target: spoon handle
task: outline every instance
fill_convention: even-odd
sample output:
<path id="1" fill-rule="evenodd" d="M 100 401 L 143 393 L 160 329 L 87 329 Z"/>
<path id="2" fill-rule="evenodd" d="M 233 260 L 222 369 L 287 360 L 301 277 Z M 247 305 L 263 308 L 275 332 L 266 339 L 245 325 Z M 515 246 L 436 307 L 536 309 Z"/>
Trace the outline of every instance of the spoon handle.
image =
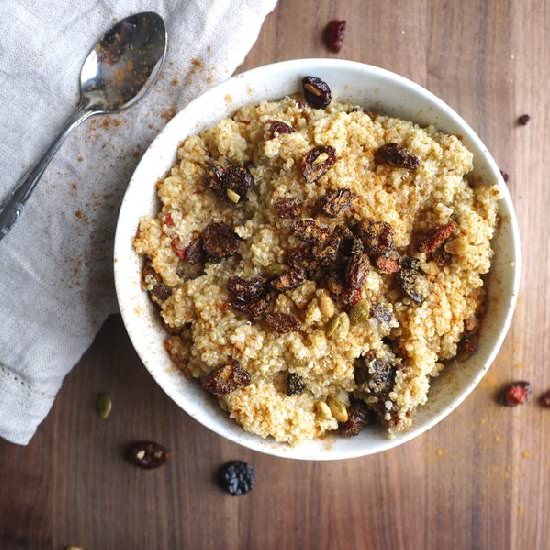
<path id="1" fill-rule="evenodd" d="M 93 114 L 94 110 L 87 110 L 81 102 L 79 104 L 72 115 L 68 118 L 59 134 L 37 163 L 28 170 L 21 178 L 14 188 L 0 204 L 0 240 L 8 233 L 17 220 L 25 203 L 38 183 L 43 173 L 57 151 L 65 140 L 69 133 L 83 121 Z"/>

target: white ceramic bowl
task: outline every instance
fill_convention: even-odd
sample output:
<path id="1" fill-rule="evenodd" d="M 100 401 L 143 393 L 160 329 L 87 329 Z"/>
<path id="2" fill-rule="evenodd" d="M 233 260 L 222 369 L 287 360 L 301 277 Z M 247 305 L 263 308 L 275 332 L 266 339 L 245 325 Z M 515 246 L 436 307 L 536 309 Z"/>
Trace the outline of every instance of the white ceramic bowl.
<path id="1" fill-rule="evenodd" d="M 306 59 L 289 61 L 253 69 L 226 81 L 197 98 L 171 120 L 147 150 L 133 175 L 121 206 L 115 242 L 114 272 L 121 314 L 132 342 L 146 368 L 169 396 L 192 417 L 220 435 L 251 449 L 286 458 L 318 460 L 330 460 L 356 457 L 389 449 L 416 437 L 449 415 L 474 389 L 493 361 L 508 331 L 518 291 L 520 271 L 520 248 L 518 227 L 509 192 L 500 175 L 498 167 L 485 146 L 466 122 L 439 98 L 410 80 L 380 68 L 349 61 L 330 59 Z M 487 183 L 500 185 L 503 197 L 500 204 L 501 221 L 493 243 L 495 253 L 489 284 L 488 313 L 482 327 L 479 350 L 468 362 L 447 367 L 441 376 L 433 380 L 428 404 L 417 411 L 412 428 L 389 441 L 380 429 L 373 427 L 350 439 L 331 437 L 326 440 L 308 442 L 293 448 L 246 432 L 233 422 L 199 386 L 176 371 L 163 347 L 164 333 L 146 293 L 142 291 L 140 283 L 141 260 L 131 247 L 141 216 L 156 214 L 155 183 L 174 164 L 177 146 L 186 136 L 196 133 L 222 119 L 244 104 L 280 98 L 300 90 L 300 78 L 307 75 L 319 76 L 329 84 L 336 99 L 346 100 L 424 125 L 431 124 L 442 130 L 463 136 L 465 144 L 474 155 L 475 174 Z"/>

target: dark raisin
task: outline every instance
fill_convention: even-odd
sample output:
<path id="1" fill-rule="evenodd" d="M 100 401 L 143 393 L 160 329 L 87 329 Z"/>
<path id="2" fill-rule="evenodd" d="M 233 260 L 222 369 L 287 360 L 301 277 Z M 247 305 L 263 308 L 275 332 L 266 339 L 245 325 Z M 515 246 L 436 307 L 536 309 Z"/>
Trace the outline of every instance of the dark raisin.
<path id="1" fill-rule="evenodd" d="M 362 401 L 356 400 L 348 408 L 348 421 L 339 424 L 340 432 L 343 437 L 352 437 L 358 435 L 363 428 L 368 424 L 368 411 L 366 406 Z"/>
<path id="2" fill-rule="evenodd" d="M 388 223 L 380 221 L 368 220 L 356 224 L 353 229 L 356 234 L 363 242 L 367 252 L 370 256 L 375 257 L 386 253 L 394 249 L 393 236 L 393 231 L 391 227 Z"/>
<path id="3" fill-rule="evenodd" d="M 390 322 L 392 318 L 392 313 L 390 309 L 385 305 L 381 303 L 377 303 L 371 310 L 371 316 L 375 318 L 378 322 L 382 324 L 386 324 Z"/>
<path id="4" fill-rule="evenodd" d="M 529 114 L 522 114 L 518 119 L 518 124 L 521 125 L 527 125 L 531 119 L 531 118 Z"/>
<path id="5" fill-rule="evenodd" d="M 330 50 L 335 53 L 339 53 L 341 51 L 343 44 L 346 21 L 344 20 L 340 21 L 334 20 L 327 24 L 324 31 L 324 39 L 325 43 Z"/>
<path id="6" fill-rule="evenodd" d="M 249 493 L 254 487 L 256 481 L 254 467 L 250 464 L 240 461 L 233 461 L 225 464 L 221 467 L 218 473 L 218 479 L 220 484 L 223 489 L 233 496 L 240 496 Z"/>
<path id="7" fill-rule="evenodd" d="M 236 204 L 245 199 L 249 189 L 254 185 L 254 179 L 252 175 L 246 167 L 238 166 L 231 166 L 226 172 L 223 183 L 227 199 Z M 237 195 L 230 195 L 234 198 L 229 197 L 228 191 L 231 191 Z"/>
<path id="8" fill-rule="evenodd" d="M 365 280 L 369 270 L 370 262 L 366 253 L 359 253 L 352 256 L 352 257 L 348 264 L 345 275 L 345 288 L 343 298 L 343 305 L 350 307 L 356 304 L 360 299 Z"/>
<path id="9" fill-rule="evenodd" d="M 465 330 L 460 341 L 457 346 L 457 359 L 461 362 L 465 361 L 472 355 L 477 351 L 478 347 L 479 333 L 477 329 L 475 330 Z"/>
<path id="10" fill-rule="evenodd" d="M 298 330 L 300 326 L 299 321 L 292 315 L 274 312 L 272 313 L 267 313 L 264 318 L 263 321 L 266 328 L 271 331 L 281 333 L 285 333 Z"/>
<path id="11" fill-rule="evenodd" d="M 199 232 L 194 232 L 191 240 L 185 249 L 184 258 L 181 258 L 191 264 L 196 264 L 201 263 L 204 259 L 201 240 L 201 236 Z"/>
<path id="12" fill-rule="evenodd" d="M 387 143 L 378 148 L 375 155 L 375 161 L 377 164 L 388 165 L 393 167 L 404 168 L 411 170 L 414 170 L 418 168 L 420 163 L 418 157 L 410 153 L 403 147 L 396 143 Z"/>
<path id="13" fill-rule="evenodd" d="M 419 281 L 422 276 L 420 265 L 420 263 L 416 258 L 406 257 L 402 261 L 402 266 L 398 276 L 400 285 L 404 293 L 417 304 L 421 304 L 425 298 L 419 288 Z"/>
<path id="14" fill-rule="evenodd" d="M 287 396 L 299 395 L 305 390 L 306 386 L 302 379 L 298 374 L 294 373 L 288 373 L 286 381 L 286 392 Z"/>
<path id="15" fill-rule="evenodd" d="M 367 383 L 368 379 L 368 371 L 363 358 L 357 358 L 354 362 L 354 383 L 357 385 L 361 385 Z"/>
<path id="16" fill-rule="evenodd" d="M 305 242 L 323 242 L 329 237 L 330 233 L 329 228 L 325 225 L 318 222 L 312 219 L 301 219 L 303 220 L 298 220 L 292 223 L 291 229 L 297 238 Z"/>
<path id="17" fill-rule="evenodd" d="M 304 243 L 303 245 L 291 248 L 286 251 L 286 262 L 291 269 L 305 272 L 304 273 L 306 278 L 315 281 L 319 279 L 323 274 L 322 266 L 318 260 L 314 255 L 314 246 L 310 243 Z"/>
<path id="18" fill-rule="evenodd" d="M 309 151 L 302 161 L 302 173 L 308 183 L 313 183 L 327 172 L 335 163 L 337 159 L 335 151 L 333 147 L 328 145 L 319 145 Z"/>
<path id="19" fill-rule="evenodd" d="M 282 291 L 290 290 L 296 288 L 305 282 L 305 274 L 303 270 L 292 269 L 288 271 L 281 274 L 274 279 L 270 283 L 275 290 Z"/>
<path id="20" fill-rule="evenodd" d="M 244 304 L 256 301 L 264 297 L 267 292 L 267 281 L 262 277 L 255 277 L 247 280 L 237 276 L 230 278 L 227 283 L 227 286 L 232 303 L 240 303 Z"/>
<path id="21" fill-rule="evenodd" d="M 231 363 L 218 367 L 201 379 L 201 383 L 202 387 L 212 394 L 218 396 L 229 394 L 238 388 L 248 386 L 251 381 L 250 375 L 245 369 L 241 368 L 237 361 L 232 361 Z"/>
<path id="22" fill-rule="evenodd" d="M 523 404 L 527 402 L 532 393 L 532 389 L 530 383 L 523 381 L 515 382 L 509 385 L 502 390 L 500 397 L 501 404 L 508 407 L 515 407 Z"/>
<path id="23" fill-rule="evenodd" d="M 281 218 L 286 219 L 290 219 L 295 218 L 301 215 L 303 208 L 303 202 L 297 199 L 293 198 L 281 198 L 276 201 L 274 205 L 275 210 L 277 214 Z"/>
<path id="24" fill-rule="evenodd" d="M 390 274 L 398 272 L 400 268 L 400 256 L 398 252 L 394 250 L 390 250 L 382 254 L 375 259 L 375 264 L 379 271 L 384 274 Z"/>
<path id="25" fill-rule="evenodd" d="M 213 222 L 205 228 L 202 234 L 202 249 L 206 255 L 208 261 L 215 263 L 219 263 L 223 259 L 231 256 L 236 253 L 239 247 L 240 239 L 238 235 L 234 232 L 230 226 L 222 222 Z"/>
<path id="26" fill-rule="evenodd" d="M 509 174 L 501 170 L 499 170 L 500 173 L 504 181 L 507 183 L 509 182 Z"/>
<path id="27" fill-rule="evenodd" d="M 146 259 L 144 262 L 142 270 L 142 278 L 143 284 L 150 294 L 158 299 L 158 300 L 163 301 L 172 295 L 172 288 L 167 285 L 163 282 L 162 276 L 155 271 L 150 260 Z"/>
<path id="28" fill-rule="evenodd" d="M 346 294 L 346 288 L 344 283 L 343 276 L 339 273 L 335 271 L 329 273 L 325 277 L 323 281 L 325 287 L 337 303 L 342 303 L 345 298 Z"/>
<path id="29" fill-rule="evenodd" d="M 129 461 L 143 469 L 153 469 L 161 466 L 166 462 L 168 455 L 165 447 L 162 445 L 153 441 L 137 441 L 130 444 L 127 451 L 127 457 Z"/>
<path id="30" fill-rule="evenodd" d="M 261 319 L 273 311 L 275 305 L 274 303 L 274 295 L 269 294 L 264 297 L 250 302 L 232 302 L 231 307 L 236 310 L 246 314 L 255 320 Z"/>
<path id="31" fill-rule="evenodd" d="M 324 81 L 317 77 L 313 77 L 307 76 L 302 79 L 302 84 L 304 97 L 309 106 L 315 109 L 324 109 L 331 103 L 332 95 L 330 88 Z"/>
<path id="32" fill-rule="evenodd" d="M 540 398 L 540 403 L 542 406 L 550 408 L 550 390 L 548 390 L 548 391 L 541 395 Z"/>
<path id="33" fill-rule="evenodd" d="M 452 221 L 437 228 L 424 239 L 421 242 L 419 246 L 419 251 L 423 253 L 432 253 L 442 245 L 457 229 L 456 223 L 452 222 Z"/>
<path id="34" fill-rule="evenodd" d="M 370 353 L 363 358 L 367 369 L 368 386 L 371 392 L 375 394 L 386 394 L 390 392 L 393 386 L 396 371 L 395 366 L 391 363 L 383 360 Z"/>
<path id="35" fill-rule="evenodd" d="M 267 121 L 264 128 L 266 141 L 273 139 L 280 134 L 287 134 L 295 132 L 294 128 L 282 121 L 271 120 L 273 121 Z"/>
<path id="36" fill-rule="evenodd" d="M 218 194 L 224 193 L 224 183 L 225 171 L 222 166 L 215 163 L 206 163 L 206 172 L 204 180 L 204 185 L 209 189 L 213 191 Z"/>
<path id="37" fill-rule="evenodd" d="M 350 189 L 344 188 L 342 189 L 331 190 L 327 192 L 325 196 L 320 199 L 319 204 L 320 210 L 326 215 L 333 218 L 339 217 L 351 207 L 354 196 Z"/>

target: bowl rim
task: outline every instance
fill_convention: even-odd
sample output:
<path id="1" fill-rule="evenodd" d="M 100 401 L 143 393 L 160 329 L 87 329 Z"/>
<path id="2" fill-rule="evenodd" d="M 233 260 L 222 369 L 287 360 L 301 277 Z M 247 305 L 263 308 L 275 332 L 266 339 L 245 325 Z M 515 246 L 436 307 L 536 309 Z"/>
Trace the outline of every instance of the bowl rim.
<path id="1" fill-rule="evenodd" d="M 175 115 L 157 135 L 142 156 L 131 177 L 120 206 L 115 236 L 113 264 L 116 292 L 122 318 L 132 344 L 144 366 L 165 393 L 190 416 L 220 436 L 254 451 L 287 459 L 324 461 L 350 459 L 388 450 L 413 439 L 434 427 L 458 407 L 475 389 L 494 361 L 509 330 L 519 291 L 521 278 L 521 250 L 519 226 L 509 190 L 503 180 L 496 162 L 479 136 L 459 114 L 443 100 L 422 86 L 406 77 L 380 67 L 349 60 L 328 58 L 306 58 L 283 61 L 256 67 L 233 76 L 200 94 Z M 147 161 L 148 154 L 163 138 L 176 119 L 188 111 L 192 111 L 198 102 L 203 102 L 208 96 L 223 97 L 224 90 L 240 80 L 253 80 L 275 70 L 282 71 L 307 70 L 312 64 L 316 69 L 359 70 L 394 81 L 399 85 L 419 94 L 447 116 L 455 124 L 460 127 L 463 135 L 473 142 L 483 154 L 491 172 L 494 176 L 501 192 L 501 199 L 506 205 L 509 217 L 511 240 L 511 254 L 514 263 L 510 297 L 505 317 L 484 363 L 480 365 L 475 375 L 453 400 L 420 426 L 414 426 L 394 439 L 388 439 L 384 448 L 372 450 L 366 449 L 328 449 L 322 454 L 318 453 L 313 456 L 305 456 L 293 453 L 287 444 L 257 436 L 253 439 L 241 440 L 234 430 L 230 430 L 216 420 L 216 416 L 208 414 L 202 415 L 198 409 L 191 411 L 181 404 L 175 391 L 171 391 L 159 382 L 156 370 L 150 366 L 132 329 L 128 311 L 123 300 L 124 271 L 118 259 L 120 251 L 127 247 L 127 242 L 122 242 L 120 218 L 128 198 L 128 191 L 134 183 L 143 163 Z M 245 434 L 243 428 L 234 423 L 234 427 Z"/>

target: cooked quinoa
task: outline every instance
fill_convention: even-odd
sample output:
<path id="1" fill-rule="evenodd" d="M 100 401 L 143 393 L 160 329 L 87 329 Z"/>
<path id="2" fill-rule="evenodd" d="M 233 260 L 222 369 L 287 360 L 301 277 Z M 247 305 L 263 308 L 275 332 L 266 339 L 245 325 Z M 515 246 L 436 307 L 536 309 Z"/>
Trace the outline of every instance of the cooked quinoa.
<path id="1" fill-rule="evenodd" d="M 176 165 L 157 186 L 161 207 L 156 218 L 142 218 L 133 246 L 144 258 L 144 285 L 160 308 L 162 320 L 167 329 L 166 348 L 176 366 L 217 396 L 221 407 L 247 431 L 292 444 L 340 429 L 347 435 L 354 435 L 372 414 L 391 434 L 409 428 L 416 408 L 427 403 L 431 377 L 437 376 L 462 345 L 472 352 L 485 293 L 483 276 L 489 271 L 492 253 L 490 243 L 498 217 L 498 187 L 469 183 L 466 177 L 473 167 L 471 154 L 457 137 L 333 100 L 325 109 L 313 109 L 296 96 L 244 107 L 200 134 L 187 137 L 178 148 Z"/>

